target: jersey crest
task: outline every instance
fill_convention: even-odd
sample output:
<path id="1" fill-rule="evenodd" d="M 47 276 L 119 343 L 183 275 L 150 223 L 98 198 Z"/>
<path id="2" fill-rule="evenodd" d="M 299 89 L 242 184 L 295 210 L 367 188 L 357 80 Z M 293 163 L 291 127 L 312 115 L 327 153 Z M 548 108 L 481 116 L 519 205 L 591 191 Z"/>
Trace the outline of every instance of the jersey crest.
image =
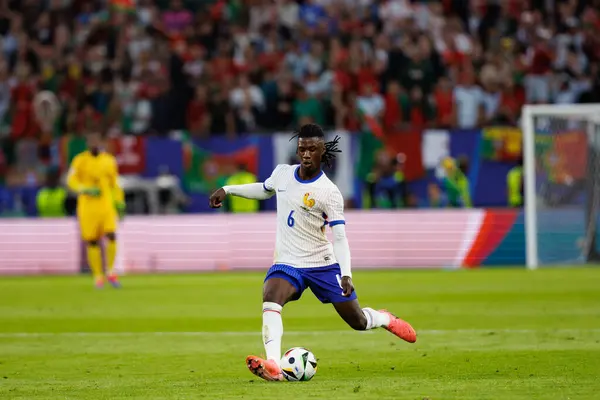
<path id="1" fill-rule="evenodd" d="M 312 198 L 310 198 L 310 193 L 305 193 L 303 199 L 303 204 L 306 206 L 302 208 L 305 209 L 303 210 L 309 211 L 309 209 L 315 206 L 315 200 Z"/>

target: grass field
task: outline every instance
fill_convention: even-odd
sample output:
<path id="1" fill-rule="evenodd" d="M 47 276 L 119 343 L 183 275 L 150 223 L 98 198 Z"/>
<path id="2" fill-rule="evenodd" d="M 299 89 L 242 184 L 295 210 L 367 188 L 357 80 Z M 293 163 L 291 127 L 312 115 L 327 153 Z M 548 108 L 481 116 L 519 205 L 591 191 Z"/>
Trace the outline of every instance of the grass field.
<path id="1" fill-rule="evenodd" d="M 355 272 L 355 280 L 362 305 L 389 309 L 413 323 L 420 336 L 415 345 L 402 342 L 383 330 L 359 333 L 348 330 L 330 306 L 319 305 L 310 292 L 284 310 L 284 347 L 306 346 L 319 358 L 319 371 L 313 381 L 304 383 L 269 383 L 258 380 L 246 370 L 244 359 L 250 353 L 262 353 L 261 332 L 261 273 L 237 273 L 124 277 L 124 290 L 93 290 L 89 277 L 0 278 L 0 399 L 121 399 L 233 399 L 419 399 L 600 399 L 600 268 L 573 269 L 567 268 L 531 272 L 519 270 Z"/>

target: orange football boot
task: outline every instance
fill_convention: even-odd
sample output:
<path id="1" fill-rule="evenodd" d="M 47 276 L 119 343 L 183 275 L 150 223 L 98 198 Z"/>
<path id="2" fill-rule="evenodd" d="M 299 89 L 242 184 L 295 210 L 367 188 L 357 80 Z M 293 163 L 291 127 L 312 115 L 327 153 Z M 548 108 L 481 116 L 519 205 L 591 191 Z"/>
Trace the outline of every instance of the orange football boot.
<path id="1" fill-rule="evenodd" d="M 388 326 L 384 328 L 398 337 L 410 343 L 416 342 L 417 338 L 416 332 L 412 326 L 407 322 L 397 317 L 386 310 L 379 310 L 379 311 L 388 315 L 390 319 L 390 322 Z"/>
<path id="2" fill-rule="evenodd" d="M 118 279 L 117 275 L 113 274 L 107 277 L 108 282 L 110 283 L 113 288 L 121 288 L 121 285 Z"/>
<path id="3" fill-rule="evenodd" d="M 104 286 L 104 278 L 102 277 L 95 279 L 95 281 L 94 285 L 96 289 L 102 289 Z"/>
<path id="4" fill-rule="evenodd" d="M 281 369 L 275 360 L 265 360 L 256 356 L 248 356 L 246 359 L 247 366 L 250 371 L 255 375 L 267 381 L 284 381 L 284 378 Z"/>

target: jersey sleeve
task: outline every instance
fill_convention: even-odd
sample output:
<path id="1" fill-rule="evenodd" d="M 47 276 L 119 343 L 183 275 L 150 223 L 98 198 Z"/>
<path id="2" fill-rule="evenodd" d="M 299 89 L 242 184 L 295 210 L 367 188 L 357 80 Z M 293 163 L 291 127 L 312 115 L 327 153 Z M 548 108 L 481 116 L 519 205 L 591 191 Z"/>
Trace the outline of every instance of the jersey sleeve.
<path id="1" fill-rule="evenodd" d="M 117 203 L 124 203 L 124 194 L 123 190 L 120 186 L 118 180 L 119 179 L 118 164 L 115 157 L 111 155 L 109 163 L 109 176 L 110 182 L 109 182 L 112 192 L 113 201 Z"/>
<path id="2" fill-rule="evenodd" d="M 77 155 L 72 161 L 67 175 L 67 185 L 70 190 L 74 192 L 78 192 L 81 188 L 81 178 L 80 180 L 81 172 L 81 155 Z"/>
<path id="3" fill-rule="evenodd" d="M 340 191 L 337 186 L 331 193 L 328 197 L 324 207 L 324 211 L 327 216 L 329 223 L 330 227 L 341 224 L 345 224 L 344 209 L 344 201 Z"/>
<path id="4" fill-rule="evenodd" d="M 263 184 L 263 190 L 270 192 L 274 192 L 277 188 L 281 176 L 285 170 L 289 166 L 282 164 L 276 166 L 270 177 L 265 180 Z"/>

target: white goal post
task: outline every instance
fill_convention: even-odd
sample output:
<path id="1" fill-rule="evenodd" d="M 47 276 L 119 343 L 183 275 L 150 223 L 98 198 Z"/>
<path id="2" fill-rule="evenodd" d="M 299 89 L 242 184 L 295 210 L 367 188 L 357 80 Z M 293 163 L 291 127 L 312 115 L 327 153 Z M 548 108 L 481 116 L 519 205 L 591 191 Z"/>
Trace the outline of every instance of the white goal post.
<path id="1" fill-rule="evenodd" d="M 598 138 L 600 134 L 600 104 L 575 104 L 571 105 L 524 105 L 521 122 L 523 145 L 523 171 L 524 178 L 525 218 L 526 261 L 528 269 L 536 269 L 544 261 L 539 258 L 539 226 L 538 216 L 540 204 L 538 190 L 540 182 L 536 182 L 540 160 L 537 158 L 536 137 L 539 133 L 539 126 L 544 123 L 548 125 L 555 121 L 560 128 L 551 128 L 547 131 L 556 130 L 556 132 L 546 132 L 546 137 L 551 141 L 561 135 L 563 131 L 567 131 L 571 122 L 578 123 L 580 127 L 585 126 L 585 132 L 588 138 L 588 146 L 592 143 L 598 144 Z M 597 203 L 595 197 L 585 201 Z M 584 219 L 581 223 L 587 225 L 591 222 Z M 587 153 L 580 156 L 587 159 Z M 596 177 L 591 177 L 596 183 Z M 596 159 L 593 157 L 589 162 Z M 575 156 L 572 152 L 571 156 Z"/>

